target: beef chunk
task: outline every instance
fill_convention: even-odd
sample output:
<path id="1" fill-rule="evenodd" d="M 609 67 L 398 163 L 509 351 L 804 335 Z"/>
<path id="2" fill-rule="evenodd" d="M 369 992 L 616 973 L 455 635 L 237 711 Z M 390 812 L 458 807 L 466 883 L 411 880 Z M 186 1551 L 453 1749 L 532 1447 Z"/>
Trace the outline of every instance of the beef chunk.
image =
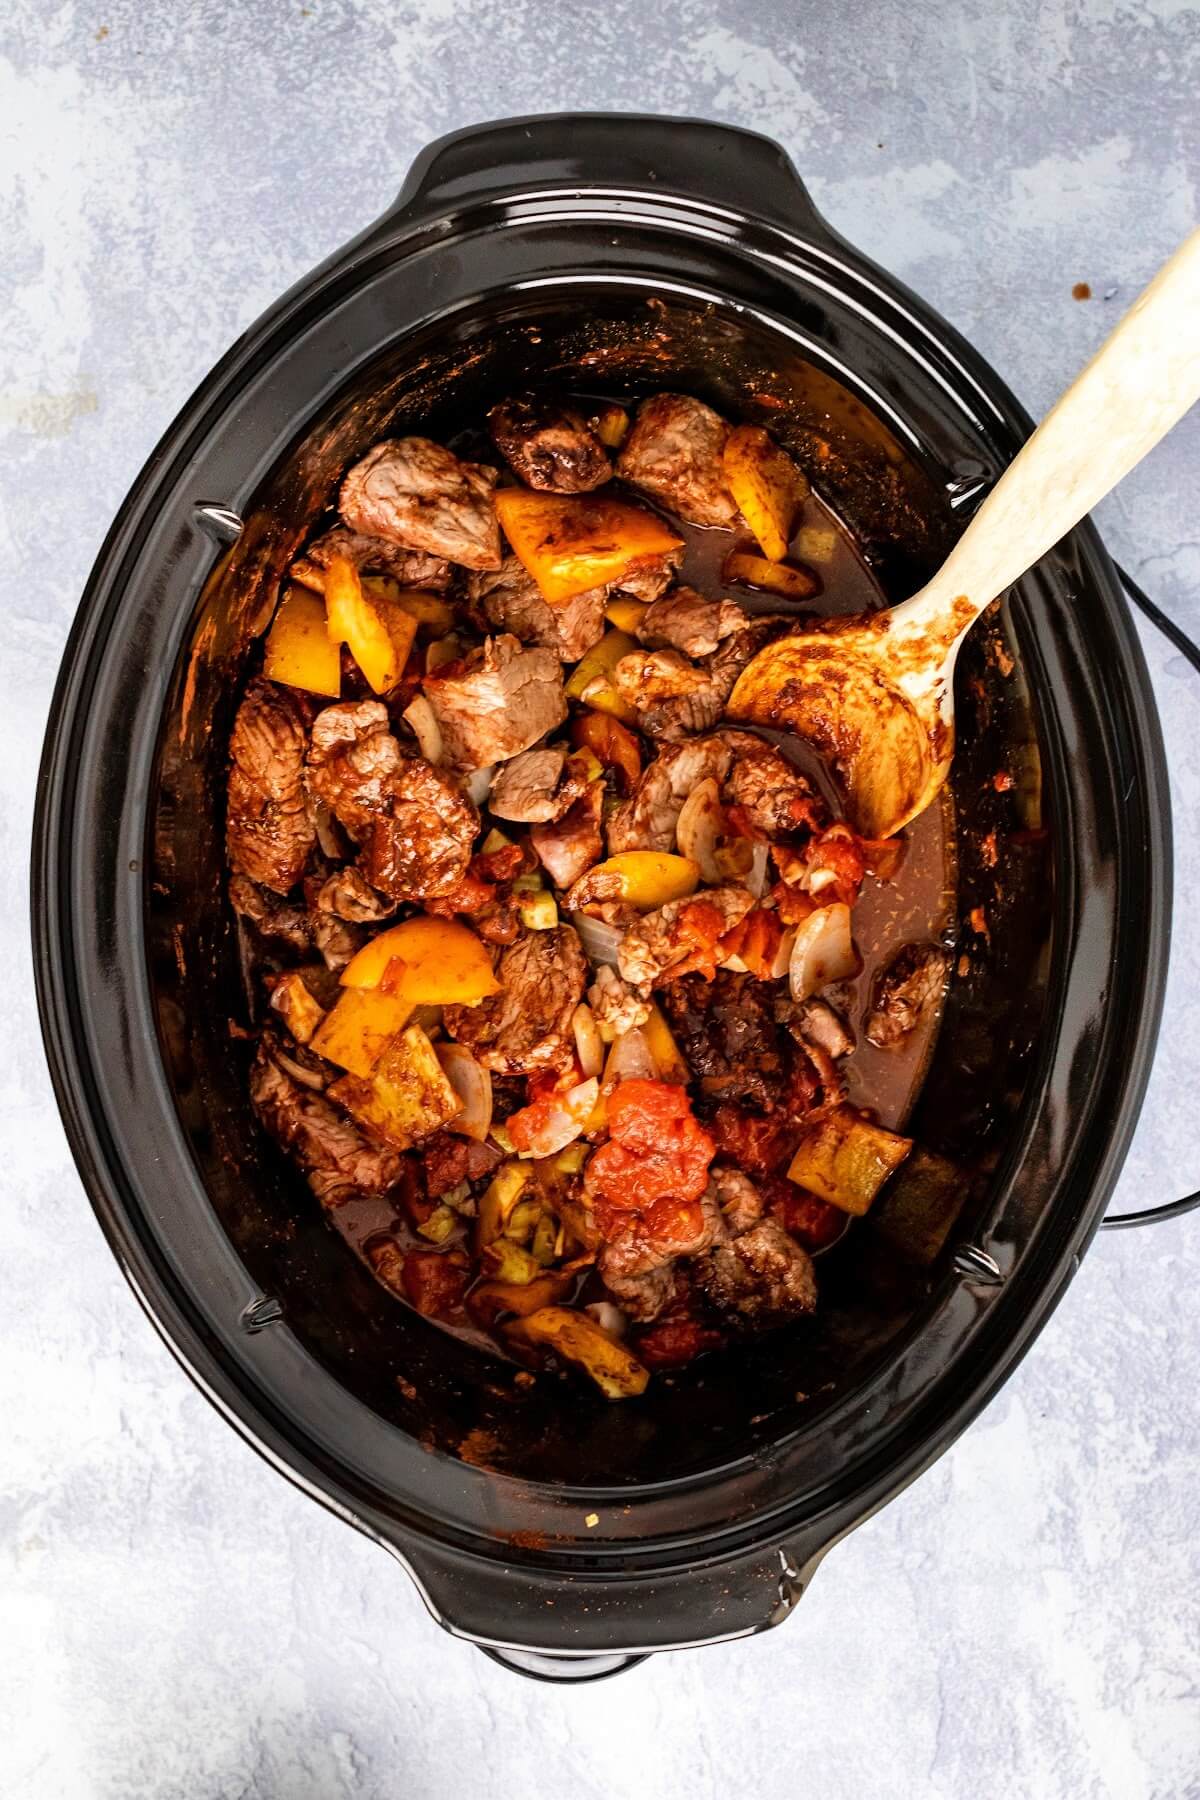
<path id="1" fill-rule="evenodd" d="M 525 934 L 501 956 L 496 972 L 504 990 L 473 1007 L 455 1006 L 445 1008 L 444 1027 L 452 1037 L 471 1048 L 482 1066 L 502 1074 L 525 1074 L 566 1067 L 572 1056 L 571 1017 L 582 996 L 588 974 L 583 952 L 575 931 L 567 925 Z"/>
<path id="2" fill-rule="evenodd" d="M 299 699 L 289 690 L 261 678 L 251 682 L 238 710 L 231 737 L 226 832 L 227 855 L 233 871 L 280 894 L 287 894 L 299 881 L 317 836 L 303 776 L 307 741 L 306 718 Z"/>
<path id="3" fill-rule="evenodd" d="M 673 549 L 656 558 L 640 561 L 610 585 L 607 594 L 631 598 L 648 605 L 659 599 L 667 590 L 675 579 L 683 554 L 682 549 Z"/>
<path id="4" fill-rule="evenodd" d="M 314 723 L 308 766 L 308 784 L 362 847 L 361 872 L 367 884 L 395 902 L 417 901 L 449 892 L 465 874 L 479 823 L 476 809 L 451 780 L 420 758 L 407 757 L 391 733 L 386 707 L 376 701 L 327 707 Z"/>
<path id="5" fill-rule="evenodd" d="M 385 1193 L 400 1179 L 401 1159 L 395 1152 L 369 1143 L 362 1133 L 324 1098 L 286 1075 L 273 1059 L 261 1049 L 251 1071 L 251 1101 L 264 1128 L 301 1167 L 313 1192 L 325 1207 L 335 1208 L 354 1198 Z"/>
<path id="6" fill-rule="evenodd" d="M 719 1243 L 695 1265 L 695 1283 L 719 1312 L 760 1328 L 781 1323 L 814 1311 L 818 1292 L 811 1259 L 774 1218 L 765 1218 L 725 1243 Z"/>
<path id="7" fill-rule="evenodd" d="M 396 903 L 375 891 L 355 868 L 347 867 L 336 871 L 323 882 L 315 897 L 315 909 L 352 924 L 378 923 L 390 917 L 396 912 Z"/>
<path id="8" fill-rule="evenodd" d="M 470 1182 L 490 1175 L 500 1160 L 501 1153 L 494 1145 L 457 1136 L 447 1131 L 438 1131 L 420 1147 L 427 1193 L 431 1199 L 437 1200 L 464 1182 Z"/>
<path id="9" fill-rule="evenodd" d="M 909 944 L 900 949 L 874 983 L 871 1008 L 864 1029 L 870 1043 L 882 1048 L 895 1047 L 915 1029 L 927 1012 L 935 1006 L 943 990 L 949 958 L 945 950 L 934 944 Z"/>
<path id="10" fill-rule="evenodd" d="M 381 538 L 474 569 L 499 568 L 501 561 L 500 533 L 494 505 L 495 470 L 462 461 L 440 445 L 418 436 L 379 443 L 344 477 L 338 507 L 345 524 L 352 532 Z"/>
<path id="11" fill-rule="evenodd" d="M 737 1237 L 751 1229 L 762 1217 L 764 1209 L 763 1197 L 747 1176 L 737 1169 L 714 1164 L 710 1171 L 711 1183 L 722 1217 L 726 1234 Z"/>
<path id="12" fill-rule="evenodd" d="M 602 856 L 601 820 L 603 803 L 603 784 L 597 781 L 588 784 L 580 796 L 559 820 L 533 825 L 529 835 L 532 848 L 554 884 L 564 890 L 580 879 Z"/>
<path id="13" fill-rule="evenodd" d="M 714 653 L 693 662 L 674 649 L 633 652 L 618 661 L 613 676 L 619 692 L 637 711 L 639 725 L 651 737 L 670 741 L 710 730 L 719 722 L 739 674 L 774 632 L 775 622 L 751 620 L 747 615 L 743 628 L 725 638 Z"/>
<path id="14" fill-rule="evenodd" d="M 453 663 L 424 679 L 424 692 L 436 716 L 448 760 L 464 771 L 489 766 L 515 757 L 564 721 L 567 710 L 560 663 L 555 653 L 543 648 L 524 650 L 517 638 L 502 634 L 461 662 Z"/>
<path id="15" fill-rule="evenodd" d="M 699 975 L 685 975 L 663 987 L 662 1002 L 684 1057 L 697 1080 L 700 1095 L 712 1102 L 749 1103 L 767 1112 L 783 1101 L 794 1057 L 790 1040 L 775 1022 L 772 1005 L 773 985 L 747 975 L 720 969 L 711 983 Z"/>
<path id="16" fill-rule="evenodd" d="M 442 592 L 449 586 L 451 575 L 450 565 L 445 558 L 406 548 L 384 538 L 360 534 L 339 526 L 327 532 L 308 546 L 302 557 L 293 564 L 290 573 L 297 582 L 323 592 L 326 568 L 335 556 L 348 559 L 360 573 L 386 575 L 401 585 Z"/>
<path id="17" fill-rule="evenodd" d="M 718 736 L 665 745 L 643 772 L 628 799 L 611 814 L 607 829 L 609 853 L 614 854 L 635 850 L 673 851 L 676 827 L 685 799 L 701 781 L 711 778 L 723 780 L 730 761 L 730 752 Z"/>
<path id="18" fill-rule="evenodd" d="M 650 1003 L 634 990 L 609 965 L 600 965 L 595 971 L 595 981 L 588 992 L 588 1003 L 596 1017 L 597 1023 L 608 1030 L 614 1038 L 644 1024 L 650 1015 Z"/>
<path id="19" fill-rule="evenodd" d="M 569 767 L 566 750 L 548 748 L 523 752 L 505 764 L 492 785 L 488 798 L 488 809 L 494 816 L 510 822 L 539 823 L 560 819 L 582 793 L 585 784 Z"/>
<path id="20" fill-rule="evenodd" d="M 241 875 L 233 875 L 228 884 L 229 899 L 238 916 L 252 925 L 263 940 L 283 945 L 294 951 L 303 952 L 309 948 L 311 941 L 310 921 L 304 909 Z"/>
<path id="21" fill-rule="evenodd" d="M 645 915 L 627 929 L 617 952 L 620 977 L 636 987 L 654 986 L 677 969 L 679 976 L 702 964 L 712 968 L 717 941 L 738 924 L 755 903 L 748 891 L 733 884 L 704 890 L 693 899 L 673 902 Z"/>
<path id="22" fill-rule="evenodd" d="M 727 803 L 740 807 L 749 826 L 770 841 L 802 831 L 818 831 L 828 823 L 828 810 L 806 777 L 775 748 L 747 731 L 727 730 L 719 734 L 733 755 L 723 792 Z"/>
<path id="23" fill-rule="evenodd" d="M 641 642 L 647 646 L 673 648 L 690 658 L 697 658 L 714 653 L 723 640 L 746 627 L 749 617 L 735 602 L 728 600 L 708 600 L 691 587 L 679 586 L 653 602 L 641 620 L 637 634 Z"/>
<path id="24" fill-rule="evenodd" d="M 531 488 L 563 494 L 592 491 L 610 479 L 612 470 L 604 447 L 579 413 L 551 397 L 525 392 L 497 404 L 488 414 L 489 429 L 494 443 L 518 476 Z"/>
<path id="25" fill-rule="evenodd" d="M 663 393 L 645 400 L 617 461 L 621 478 L 655 498 L 681 518 L 697 525 L 732 526 L 737 516 L 737 508 L 725 480 L 722 458 L 730 427 L 711 409 L 692 397 Z"/>
<path id="26" fill-rule="evenodd" d="M 468 581 L 468 594 L 484 621 L 495 630 L 511 633 L 525 644 L 553 650 L 563 662 L 576 662 L 603 637 L 607 588 L 595 587 L 553 606 L 545 600 L 538 585 L 515 556 L 508 555 L 498 571 L 475 574 Z"/>

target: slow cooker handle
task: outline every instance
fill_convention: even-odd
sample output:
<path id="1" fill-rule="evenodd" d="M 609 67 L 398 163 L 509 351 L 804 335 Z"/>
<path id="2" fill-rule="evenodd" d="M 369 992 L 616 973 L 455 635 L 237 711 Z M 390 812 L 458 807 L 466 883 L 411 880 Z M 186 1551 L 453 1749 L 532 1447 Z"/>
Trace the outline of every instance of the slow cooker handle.
<path id="1" fill-rule="evenodd" d="M 1118 565 L 1117 572 L 1130 598 L 1151 624 L 1180 652 L 1196 671 L 1200 674 L 1200 650 L 1187 634 L 1156 605 L 1129 574 Z M 1200 1208 L 1200 1189 L 1176 1200 L 1140 1211 L 1107 1217 L 1102 1222 L 1101 1229 L 1127 1229 L 1165 1222 Z"/>
<path id="2" fill-rule="evenodd" d="M 765 219 L 785 229 L 803 229 L 806 235 L 835 236 L 816 210 L 789 157 L 778 143 L 761 134 L 706 121 L 632 114 L 535 115 L 469 128 L 438 139 L 418 156 L 393 207 L 378 221 L 371 234 L 426 215 L 443 215 L 486 200 L 553 188 L 624 188 L 660 195 L 665 203 L 683 197 L 707 208 Z"/>

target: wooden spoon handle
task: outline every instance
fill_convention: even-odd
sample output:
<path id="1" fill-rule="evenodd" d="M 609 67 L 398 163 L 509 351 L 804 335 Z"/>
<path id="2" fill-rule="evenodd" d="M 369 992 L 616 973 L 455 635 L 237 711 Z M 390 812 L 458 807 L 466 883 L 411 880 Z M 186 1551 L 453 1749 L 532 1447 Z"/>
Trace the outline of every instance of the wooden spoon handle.
<path id="1" fill-rule="evenodd" d="M 919 593 L 891 614 L 894 632 L 932 631 L 948 646 L 974 618 L 1085 516 L 1161 439 L 1200 396 L 1200 229 L 1195 230 L 1163 267 L 1019 452 L 979 509 L 937 575 Z M 971 610 L 954 605 L 965 595 Z"/>

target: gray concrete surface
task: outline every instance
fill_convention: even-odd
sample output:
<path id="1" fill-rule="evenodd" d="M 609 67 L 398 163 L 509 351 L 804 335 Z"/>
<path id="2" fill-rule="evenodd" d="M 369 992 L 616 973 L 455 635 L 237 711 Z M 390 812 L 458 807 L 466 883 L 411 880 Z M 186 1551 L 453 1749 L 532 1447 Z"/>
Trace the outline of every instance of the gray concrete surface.
<path id="1" fill-rule="evenodd" d="M 215 358 L 271 298 L 378 211 L 429 137 L 490 115 L 597 106 L 709 115 L 777 134 L 836 225 L 933 300 L 996 364 L 1034 410 L 1047 403 L 1195 218 L 1200 14 L 1191 0 L 965 0 L 965 4 L 634 4 L 627 0 L 311 0 L 308 5 L 210 0 L 8 0 L 0 20 L 0 883 L 7 1053 L 0 1068 L 0 1790 L 8 1800 L 342 1800 L 342 1796 L 812 1796 L 819 1800 L 995 1795 L 1165 1800 L 1200 1794 L 1200 1420 L 1198 1414 L 1200 1219 L 1098 1242 L 1034 1354 L 951 1455 L 831 1556 L 792 1623 L 759 1641 L 657 1660 L 616 1684 L 571 1694 L 518 1683 L 436 1629 L 396 1567 L 269 1472 L 193 1391 L 141 1315 L 100 1238 L 66 1151 L 39 1053 L 27 947 L 27 845 L 37 750 L 57 661 L 86 572 L 114 510 L 162 428 Z M 1118 1196 L 1124 1205 L 1156 1201 L 1200 1180 L 1194 1046 L 1200 1033 L 1200 698 L 1179 656 L 1147 642 L 1176 782 L 1179 914 L 1166 1032 L 1143 1125 Z M 1176 616 L 1200 630 L 1200 419 L 1192 417 L 1100 513 L 1107 540 Z"/>

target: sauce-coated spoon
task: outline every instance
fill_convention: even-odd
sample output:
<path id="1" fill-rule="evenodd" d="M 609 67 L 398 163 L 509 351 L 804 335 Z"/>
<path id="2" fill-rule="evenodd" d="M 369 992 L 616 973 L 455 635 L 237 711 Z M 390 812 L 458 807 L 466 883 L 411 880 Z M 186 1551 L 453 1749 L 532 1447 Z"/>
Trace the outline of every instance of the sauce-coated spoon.
<path id="1" fill-rule="evenodd" d="M 911 599 L 882 613 L 814 622 L 766 647 L 743 671 L 730 697 L 728 717 L 797 733 L 829 759 L 842 777 L 853 822 L 866 837 L 888 837 L 923 811 L 949 774 L 954 742 L 953 671 L 961 640 L 980 613 L 1068 532 L 1135 466 L 1200 396 L 1200 234 L 1197 229 L 1165 265 L 1009 465 L 935 576 Z"/>

